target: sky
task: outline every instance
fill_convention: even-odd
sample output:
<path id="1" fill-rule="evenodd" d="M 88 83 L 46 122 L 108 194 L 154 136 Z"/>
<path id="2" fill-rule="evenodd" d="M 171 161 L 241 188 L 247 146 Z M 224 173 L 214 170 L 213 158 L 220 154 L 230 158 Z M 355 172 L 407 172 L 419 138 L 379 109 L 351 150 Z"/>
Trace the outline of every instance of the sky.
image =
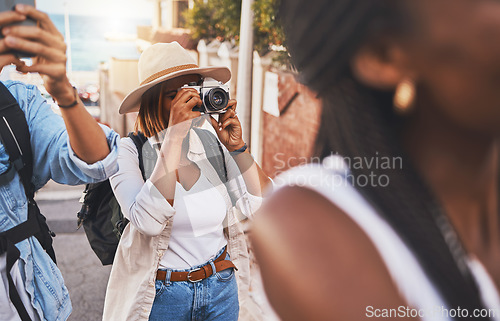
<path id="1" fill-rule="evenodd" d="M 103 15 L 111 17 L 123 18 L 127 17 L 146 18 L 151 18 L 153 15 L 153 0 L 36 0 L 36 5 L 38 9 L 47 13 L 58 14 L 64 14 L 64 4 L 67 3 L 69 14 L 86 15 L 98 16 Z"/>

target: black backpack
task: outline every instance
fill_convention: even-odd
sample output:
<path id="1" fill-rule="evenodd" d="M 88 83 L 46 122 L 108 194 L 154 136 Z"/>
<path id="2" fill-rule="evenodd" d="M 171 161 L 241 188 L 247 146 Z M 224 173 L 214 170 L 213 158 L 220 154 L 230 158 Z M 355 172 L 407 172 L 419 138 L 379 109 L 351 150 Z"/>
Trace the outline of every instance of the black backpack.
<path id="1" fill-rule="evenodd" d="M 124 229 L 129 222 L 124 216 L 116 199 L 113 193 L 109 180 L 105 181 L 86 185 L 81 201 L 83 203 L 81 209 L 77 214 L 79 227 L 83 225 L 88 240 L 93 250 L 103 265 L 108 265 L 113 263 L 118 244 Z M 227 171 L 224 154 L 220 142 L 213 134 L 206 130 L 198 128 L 194 128 L 197 134 L 200 138 L 206 151 L 208 160 L 217 172 L 223 184 L 227 182 Z M 156 163 L 156 159 L 157 155 L 150 144 L 144 144 L 148 140 L 140 131 L 136 134 L 130 132 L 127 136 L 132 139 L 138 151 L 139 165 L 144 181 L 150 176 Z"/>
<path id="2" fill-rule="evenodd" d="M 6 231 L 0 233 L 0 254 L 7 253 L 7 262 L 6 267 L 9 286 L 9 296 L 22 321 L 31 321 L 31 320 L 17 292 L 13 281 L 10 272 L 15 263 L 19 257 L 20 253 L 15 244 L 34 235 L 55 264 L 56 262 L 55 254 L 52 245 L 52 239 L 55 235 L 48 227 L 46 223 L 46 219 L 41 213 L 34 199 L 34 186 L 31 181 L 33 172 L 33 161 L 30 140 L 29 128 L 25 116 L 18 103 L 3 83 L 0 82 L 0 137 L 9 156 L 9 169 L 0 175 L 0 184 L 4 185 L 9 183 L 14 178 L 17 171 L 24 188 L 28 204 L 28 213 L 26 221 Z"/>

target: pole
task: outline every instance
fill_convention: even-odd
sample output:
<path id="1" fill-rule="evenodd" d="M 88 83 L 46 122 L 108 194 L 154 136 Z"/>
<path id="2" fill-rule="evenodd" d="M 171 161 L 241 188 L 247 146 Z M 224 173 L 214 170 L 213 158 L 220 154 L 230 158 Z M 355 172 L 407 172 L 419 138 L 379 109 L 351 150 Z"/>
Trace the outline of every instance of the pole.
<path id="1" fill-rule="evenodd" d="M 72 59 L 71 42 L 70 31 L 69 16 L 68 3 L 66 0 L 64 3 L 65 15 L 64 13 L 65 29 L 65 39 L 67 46 L 67 53 L 66 51 L 67 59 L 67 73 L 71 79 L 72 73 Z"/>
<path id="2" fill-rule="evenodd" d="M 160 0 L 155 0 L 153 18 L 153 29 L 159 29 L 161 26 L 162 28 L 162 1 Z"/>
<path id="3" fill-rule="evenodd" d="M 242 5 L 240 31 L 239 62 L 238 63 L 237 92 L 238 109 L 239 118 L 242 124 L 243 134 L 244 141 L 250 143 L 250 137 L 252 90 L 253 48 L 253 13 L 252 8 L 253 0 L 242 0 Z"/>

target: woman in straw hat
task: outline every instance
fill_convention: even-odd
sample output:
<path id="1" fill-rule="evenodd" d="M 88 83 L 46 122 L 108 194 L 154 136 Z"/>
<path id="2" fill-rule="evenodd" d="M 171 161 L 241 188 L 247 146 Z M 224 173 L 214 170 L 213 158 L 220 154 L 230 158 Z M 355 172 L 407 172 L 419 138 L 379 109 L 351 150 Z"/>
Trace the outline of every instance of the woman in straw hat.
<path id="1" fill-rule="evenodd" d="M 131 138 L 122 138 L 119 160 L 119 172 L 109 180 L 125 216 L 130 220 L 123 233 L 114 261 L 107 290 L 103 320 L 237 320 L 239 312 L 238 295 L 243 303 L 248 289 L 248 254 L 243 232 L 236 216 L 237 212 L 249 218 L 262 202 L 262 188 L 270 181 L 258 165 L 254 163 L 241 136 L 242 132 L 236 112 L 236 101 L 231 99 L 218 120 L 197 111 L 202 103 L 199 91 L 182 86 L 198 84 L 207 77 L 226 83 L 230 78 L 230 71 L 223 67 L 199 68 L 186 50 L 177 42 L 156 44 L 145 50 L 139 61 L 139 76 L 141 84 L 124 99 L 119 110 L 121 114 L 139 110 L 136 126 L 148 139 L 143 150 L 153 147 L 158 157 L 150 173 L 145 169 L 145 181 L 139 165 L 138 151 Z M 212 125 L 221 143 L 217 142 Z"/>
<path id="2" fill-rule="evenodd" d="M 362 320 L 380 317 L 393 320 L 499 320 L 500 295 L 499 144 L 500 130 L 500 1 L 442 0 L 309 0 L 281 0 L 281 12 L 288 37 L 287 44 L 304 81 L 323 98 L 323 114 L 317 141 L 318 153 L 323 159 L 323 164 L 287 172 L 284 186 L 266 205 L 252 230 L 253 243 L 271 301 L 284 320 Z M 276 242 L 268 243 L 269 230 L 274 232 Z M 314 272 L 305 275 L 314 260 Z"/>

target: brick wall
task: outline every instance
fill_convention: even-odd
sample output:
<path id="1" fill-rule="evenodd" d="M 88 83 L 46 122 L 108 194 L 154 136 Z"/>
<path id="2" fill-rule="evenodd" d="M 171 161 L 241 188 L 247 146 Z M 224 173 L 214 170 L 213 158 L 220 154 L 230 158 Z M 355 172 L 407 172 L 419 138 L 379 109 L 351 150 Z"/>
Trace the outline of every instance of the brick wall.
<path id="1" fill-rule="evenodd" d="M 311 155 L 319 124 L 321 113 L 321 102 L 316 98 L 315 94 L 306 87 L 298 83 L 295 79 L 295 75 L 290 73 L 280 72 L 279 76 L 278 91 L 279 89 L 278 103 L 280 111 L 280 117 L 276 117 L 264 112 L 263 121 L 263 158 L 262 165 L 265 172 L 272 177 L 289 168 L 306 162 Z"/>

